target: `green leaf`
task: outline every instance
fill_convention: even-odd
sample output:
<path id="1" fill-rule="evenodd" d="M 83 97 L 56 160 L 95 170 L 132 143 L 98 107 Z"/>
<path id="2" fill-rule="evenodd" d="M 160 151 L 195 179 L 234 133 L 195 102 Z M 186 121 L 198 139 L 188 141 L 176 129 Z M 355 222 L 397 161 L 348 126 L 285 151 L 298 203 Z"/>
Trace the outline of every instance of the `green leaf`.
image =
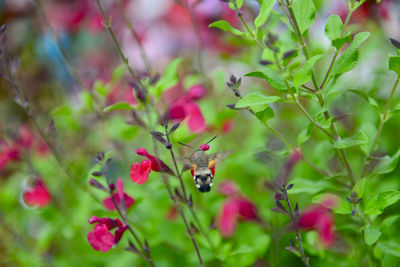
<path id="1" fill-rule="evenodd" d="M 376 196 L 368 202 L 365 209 L 365 213 L 369 215 L 377 215 L 381 214 L 386 207 L 391 205 L 395 203 L 399 200 L 400 200 L 400 191 L 392 190 L 394 191 L 389 191 L 381 193 L 377 196 Z"/>
<path id="2" fill-rule="evenodd" d="M 360 90 L 353 89 L 349 90 L 349 91 L 354 93 L 358 95 L 368 102 L 378 113 L 380 113 L 379 106 L 379 105 L 376 101 L 376 100 L 370 97 L 369 96 L 366 92 L 361 90 Z"/>
<path id="3" fill-rule="evenodd" d="M 278 74 L 272 70 L 268 69 L 263 72 L 258 71 L 256 72 L 251 72 L 244 75 L 244 76 L 249 77 L 255 77 L 260 78 L 266 80 L 267 83 L 274 88 L 275 88 L 281 91 L 287 91 L 288 88 L 287 88 L 283 78 Z"/>
<path id="4" fill-rule="evenodd" d="M 353 190 L 354 191 L 356 192 L 359 198 L 363 197 L 364 193 L 365 183 L 366 185 L 367 179 L 365 178 L 361 178 L 363 179 L 358 180 L 356 184 L 354 185 Z"/>
<path id="5" fill-rule="evenodd" d="M 277 0 L 263 0 L 262 4 L 261 4 L 259 13 L 254 22 L 256 28 L 258 28 L 262 26 L 267 20 L 271 13 L 273 7 L 276 1 Z"/>
<path id="6" fill-rule="evenodd" d="M 235 0 L 237 7 L 237 8 L 241 8 L 243 4 L 244 0 Z M 234 4 L 233 3 L 229 3 L 230 8 L 234 10 L 236 10 L 236 8 Z"/>
<path id="7" fill-rule="evenodd" d="M 395 72 L 399 77 L 400 73 L 400 56 L 391 56 L 389 59 L 389 70 L 391 70 Z"/>
<path id="8" fill-rule="evenodd" d="M 108 93 L 109 92 L 111 87 L 110 85 L 105 83 L 101 80 L 96 80 L 94 83 L 93 88 L 96 93 L 103 97 L 105 97 Z"/>
<path id="9" fill-rule="evenodd" d="M 343 23 L 341 19 L 338 15 L 334 14 L 335 15 L 332 15 L 328 18 L 325 29 L 325 35 L 332 41 L 340 37 L 343 27 Z"/>
<path id="10" fill-rule="evenodd" d="M 178 68 L 179 64 L 184 60 L 181 58 L 177 58 L 174 60 L 166 67 L 163 75 L 158 82 L 155 87 L 148 88 L 150 89 L 148 90 L 154 93 L 156 97 L 158 97 L 166 90 L 172 87 L 177 84 L 178 80 Z"/>
<path id="11" fill-rule="evenodd" d="M 292 189 L 290 191 L 291 194 L 307 194 L 314 195 L 330 187 L 330 183 L 324 180 L 312 180 L 303 178 L 295 177 L 295 178 L 290 181 L 294 184 L 294 185 Z"/>
<path id="12" fill-rule="evenodd" d="M 318 60 L 322 58 L 322 55 L 316 55 L 307 60 L 307 61 L 299 70 L 294 73 L 294 76 L 293 83 L 296 88 L 298 88 L 303 84 L 304 84 L 310 80 L 312 75 L 312 69 Z"/>
<path id="13" fill-rule="evenodd" d="M 292 4 L 293 10 L 299 26 L 302 35 L 314 22 L 315 18 L 315 10 L 314 1 L 312 0 L 294 0 Z"/>
<path id="14" fill-rule="evenodd" d="M 341 49 L 344 44 L 351 42 L 352 38 L 351 39 L 351 34 L 348 34 L 348 35 L 334 39 L 331 44 L 333 46 L 337 49 Z"/>
<path id="15" fill-rule="evenodd" d="M 119 66 L 114 69 L 111 76 L 111 80 L 114 82 L 119 80 L 124 75 L 125 71 L 125 66 L 124 64 Z"/>
<path id="16" fill-rule="evenodd" d="M 367 143 L 368 141 L 368 140 L 365 134 L 361 131 L 351 137 L 340 140 L 335 141 L 334 143 L 334 147 L 338 149 L 345 149 L 349 147 L 355 146 Z"/>
<path id="17" fill-rule="evenodd" d="M 276 102 L 280 102 L 284 101 L 284 99 L 280 97 L 276 96 L 266 96 L 259 92 L 255 92 L 257 93 L 252 93 L 247 95 L 243 98 L 238 101 L 235 105 L 236 108 L 246 108 L 248 107 L 252 109 L 255 113 L 265 110 L 268 106 L 269 108 L 269 104 Z"/>
<path id="18" fill-rule="evenodd" d="M 311 136 L 311 130 L 310 132 L 312 125 L 313 124 L 309 124 L 309 126 L 301 131 L 298 136 L 297 138 L 297 142 L 299 146 L 300 146 L 306 142 Z"/>
<path id="19" fill-rule="evenodd" d="M 359 53 L 358 49 L 361 44 L 369 37 L 370 33 L 368 32 L 362 32 L 355 35 L 353 41 L 350 45 L 336 61 L 332 69 L 332 75 L 336 75 L 344 73 L 349 71 L 353 69 L 356 65 L 358 61 Z"/>
<path id="20" fill-rule="evenodd" d="M 112 105 L 108 106 L 103 109 L 104 112 L 107 112 L 117 110 L 130 110 L 134 108 L 128 103 L 126 102 L 119 102 Z"/>
<path id="21" fill-rule="evenodd" d="M 255 114 L 258 119 L 265 125 L 268 126 L 268 121 L 273 118 L 275 114 L 274 113 L 273 109 L 271 107 L 267 107 L 267 108 Z"/>
<path id="22" fill-rule="evenodd" d="M 236 35 L 242 35 L 246 34 L 244 33 L 239 30 L 232 27 L 227 21 L 223 20 L 219 20 L 219 21 L 214 22 L 209 25 L 209 27 L 218 28 L 224 31 L 227 31 L 232 33 Z"/>
<path id="23" fill-rule="evenodd" d="M 376 242 L 379 238 L 381 235 L 380 229 L 375 226 L 367 226 L 369 227 L 365 227 L 364 232 L 364 237 L 366 244 L 370 246 Z"/>
<path id="24" fill-rule="evenodd" d="M 391 157 L 387 155 L 381 159 L 375 168 L 373 172 L 373 174 L 384 174 L 391 173 L 396 167 L 397 166 L 400 155 L 400 149 L 399 149 L 394 156 Z"/>
<path id="25" fill-rule="evenodd" d="M 381 229 L 391 227 L 400 217 L 400 215 L 399 215 L 395 214 L 397 215 L 392 215 L 386 218 L 381 222 L 380 227 Z"/>

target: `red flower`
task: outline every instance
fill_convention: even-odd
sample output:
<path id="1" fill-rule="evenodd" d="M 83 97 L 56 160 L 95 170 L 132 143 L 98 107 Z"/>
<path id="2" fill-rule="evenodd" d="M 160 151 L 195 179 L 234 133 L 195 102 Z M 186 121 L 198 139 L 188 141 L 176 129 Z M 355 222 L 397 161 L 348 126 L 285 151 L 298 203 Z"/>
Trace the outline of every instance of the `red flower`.
<path id="1" fill-rule="evenodd" d="M 203 144 L 199 147 L 204 151 L 208 151 L 210 147 L 210 146 L 206 144 Z"/>
<path id="2" fill-rule="evenodd" d="M 232 236 L 235 232 L 237 223 L 239 220 L 246 221 L 255 221 L 259 220 L 258 212 L 256 206 L 249 200 L 241 196 L 239 191 L 236 185 L 233 181 L 224 181 L 219 187 L 219 192 L 227 196 L 228 196 L 228 200 L 224 202 L 218 216 L 217 222 L 217 226 L 220 232 L 223 237 L 228 237 Z"/>
<path id="3" fill-rule="evenodd" d="M 333 217 L 330 210 L 323 205 L 317 204 L 304 211 L 300 216 L 298 223 L 298 227 L 305 229 L 312 229 L 317 231 L 319 236 L 320 240 L 324 247 L 329 247 L 335 242 L 336 238 L 335 225 Z"/>
<path id="4" fill-rule="evenodd" d="M 250 201 L 244 198 L 240 197 L 232 197 L 227 200 L 223 205 L 218 217 L 217 226 L 220 232 L 223 237 L 229 237 L 233 235 L 236 229 L 236 225 L 238 220 L 251 221 L 255 221 L 259 219 L 258 214 L 256 206 Z"/>
<path id="5" fill-rule="evenodd" d="M 151 161 L 147 160 L 143 160 L 140 165 L 138 162 L 133 163 L 131 167 L 130 177 L 133 182 L 138 184 L 140 185 L 145 183 L 149 178 L 149 174 L 151 170 Z"/>
<path id="6" fill-rule="evenodd" d="M 122 205 L 121 204 L 121 200 L 124 199 L 125 205 L 127 209 L 133 205 L 135 201 L 133 198 L 124 192 L 124 186 L 123 181 L 121 178 L 117 178 L 117 183 L 116 181 L 117 187 L 117 193 L 114 193 L 113 196 L 118 206 Z M 111 210 L 109 211 L 115 210 L 115 207 L 111 197 L 107 197 L 102 202 L 106 209 Z"/>
<path id="7" fill-rule="evenodd" d="M 174 173 L 163 161 L 156 157 L 148 153 L 146 149 L 144 148 L 140 148 L 136 150 L 136 152 L 137 154 L 145 157 L 149 159 L 151 163 L 151 168 L 153 171 L 160 172 L 164 172 L 174 175 Z"/>
<path id="8" fill-rule="evenodd" d="M 188 118 L 188 125 L 189 129 L 193 132 L 200 132 L 204 131 L 207 127 L 203 116 L 200 107 L 194 101 L 199 99 L 203 97 L 206 92 L 205 88 L 201 85 L 195 85 L 190 88 L 185 94 L 184 96 L 179 98 L 172 103 L 168 109 L 166 117 L 173 120 L 179 120 L 181 121 Z"/>
<path id="9" fill-rule="evenodd" d="M 25 190 L 23 194 L 23 198 L 25 203 L 29 206 L 41 207 L 41 208 L 46 206 L 50 203 L 51 197 L 50 193 L 49 192 L 41 179 L 37 178 L 34 185 Z"/>
<path id="10" fill-rule="evenodd" d="M 124 226 L 119 219 L 103 218 L 99 218 L 93 215 L 89 220 L 89 224 L 98 223 L 94 227 L 94 229 L 88 233 L 87 237 L 90 244 L 94 250 L 99 251 L 105 252 L 109 250 L 112 246 L 117 244 L 122 237 L 123 233 L 128 229 L 128 226 Z M 114 235 L 109 231 L 115 228 L 116 226 L 117 228 Z"/>
<path id="11" fill-rule="evenodd" d="M 14 144 L 15 145 L 9 146 L 8 144 L 4 143 L 0 143 L 1 152 L 0 153 L 0 171 L 5 168 L 6 165 L 11 161 L 16 161 L 20 159 L 20 150 L 19 146 Z"/>

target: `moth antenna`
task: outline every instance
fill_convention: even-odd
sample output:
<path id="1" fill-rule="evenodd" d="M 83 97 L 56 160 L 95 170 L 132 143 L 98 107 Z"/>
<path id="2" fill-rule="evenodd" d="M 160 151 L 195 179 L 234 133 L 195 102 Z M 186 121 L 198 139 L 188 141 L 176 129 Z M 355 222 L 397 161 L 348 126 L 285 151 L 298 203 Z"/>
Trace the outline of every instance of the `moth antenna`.
<path id="1" fill-rule="evenodd" d="M 195 149 L 193 147 L 187 144 L 181 143 L 182 142 L 177 142 L 178 144 L 192 148 L 194 151 Z"/>
<path id="2" fill-rule="evenodd" d="M 217 138 L 217 135 L 215 136 L 206 143 L 206 146 L 208 144 L 216 138 Z"/>

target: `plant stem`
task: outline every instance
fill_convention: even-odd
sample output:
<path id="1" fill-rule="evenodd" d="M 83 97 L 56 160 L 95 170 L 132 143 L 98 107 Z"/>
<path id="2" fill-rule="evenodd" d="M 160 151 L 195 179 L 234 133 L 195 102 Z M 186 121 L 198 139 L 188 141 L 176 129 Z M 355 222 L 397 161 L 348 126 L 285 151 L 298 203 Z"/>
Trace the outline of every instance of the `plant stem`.
<path id="1" fill-rule="evenodd" d="M 148 261 L 151 266 L 155 266 L 155 265 L 151 257 L 150 252 L 145 250 L 143 246 L 141 241 L 138 236 L 130 225 L 130 224 L 126 216 L 125 212 L 122 211 L 120 207 L 117 203 L 114 196 L 113 192 L 109 189 L 109 194 L 116 209 L 120 217 L 123 221 L 126 226 L 128 226 L 128 229 L 131 234 L 136 241 L 141 251 L 139 256 L 140 256 L 147 261 Z M 108 186 L 111 184 L 107 175 L 105 175 L 107 182 Z"/>
<path id="2" fill-rule="evenodd" d="M 379 124 L 376 135 L 374 139 L 368 155 L 366 159 L 366 164 L 365 164 L 363 169 L 362 176 L 366 173 L 365 172 L 367 165 L 368 161 L 369 161 L 381 134 L 383 126 L 387 119 L 389 108 L 398 85 L 399 84 L 400 76 L 398 76 L 393 87 L 391 91 L 391 93 L 387 101 L 383 115 L 381 115 Z"/>
<path id="3" fill-rule="evenodd" d="M 139 48 L 139 52 L 146 69 L 146 70 L 150 75 L 151 71 L 151 66 L 150 61 L 147 55 L 143 46 L 140 41 L 139 37 L 132 24 L 126 14 L 124 10 L 123 4 L 122 4 L 121 0 L 117 0 L 117 5 L 118 3 L 119 8 L 124 20 L 124 22 L 127 27 L 130 31 L 136 43 L 138 48 Z"/>
<path id="4" fill-rule="evenodd" d="M 294 26 L 293 30 L 294 30 L 302 47 L 303 53 L 308 61 L 309 57 L 308 51 L 303 37 L 301 32 L 291 4 L 288 0 L 286 0 L 286 7 L 288 8 L 290 16 L 288 19 L 293 21 L 293 26 Z M 352 185 L 356 184 L 355 183 L 355 177 L 349 160 L 345 149 L 338 149 L 339 153 L 341 156 L 348 173 L 349 178 Z M 316 93 L 315 93 L 319 102 L 321 107 L 324 106 L 325 102 L 321 94 L 318 93 L 320 89 L 317 84 L 315 76 L 312 69 L 312 82 Z M 331 125 L 331 130 L 334 134 L 331 134 L 336 141 L 341 139 L 333 122 Z M 330 115 L 328 111 L 325 111 L 324 114 L 326 120 L 330 120 Z M 331 63 L 332 67 L 331 65 L 329 72 L 332 69 L 333 63 Z M 349 18 L 346 22 L 348 23 Z"/>
<path id="5" fill-rule="evenodd" d="M 296 237 L 297 242 L 299 245 L 299 247 L 301 255 L 302 260 L 306 267 L 309 267 L 309 261 L 305 254 L 303 247 L 302 240 L 301 242 L 301 237 L 300 233 L 296 224 L 296 219 L 294 214 L 293 213 L 288 195 L 286 189 L 283 189 L 284 198 L 287 204 L 289 211 L 289 216 L 290 220 L 294 226 L 295 227 Z"/>
<path id="6" fill-rule="evenodd" d="M 184 201 L 186 205 L 189 209 L 192 215 L 192 216 L 196 223 L 201 233 L 206 239 L 212 249 L 215 249 L 215 246 L 210 237 L 208 233 L 204 228 L 203 225 L 198 218 L 198 217 L 194 208 L 193 203 L 189 203 L 189 199 L 188 199 L 185 187 L 183 182 L 182 173 L 179 171 L 175 155 L 174 154 L 173 149 L 171 146 L 170 152 L 171 156 L 177 175 L 178 178 L 180 182 L 182 192 L 183 192 Z M 167 142 L 171 143 L 170 140 L 168 132 L 167 127 L 165 127 L 165 132 L 167 140 Z"/>
<path id="7" fill-rule="evenodd" d="M 127 59 L 122 51 L 122 50 L 111 27 L 111 21 L 108 19 L 102 6 L 100 0 L 97 0 L 97 4 L 103 17 L 104 23 L 104 27 L 106 28 L 110 35 L 114 44 L 114 45 L 118 52 L 122 60 L 129 72 L 132 77 L 139 83 L 141 83 L 139 77 L 138 77 L 130 66 Z"/>

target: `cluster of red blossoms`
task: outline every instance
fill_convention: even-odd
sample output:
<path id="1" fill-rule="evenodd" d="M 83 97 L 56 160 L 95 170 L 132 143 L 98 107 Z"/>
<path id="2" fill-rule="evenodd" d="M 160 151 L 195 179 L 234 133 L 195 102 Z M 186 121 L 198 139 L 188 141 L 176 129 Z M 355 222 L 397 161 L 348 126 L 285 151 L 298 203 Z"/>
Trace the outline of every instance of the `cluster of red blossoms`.
<path id="1" fill-rule="evenodd" d="M 312 206 L 305 210 L 300 216 L 298 222 L 298 227 L 305 229 L 313 230 L 317 231 L 321 244 L 326 248 L 331 246 L 335 243 L 336 239 L 335 224 L 331 209 L 337 206 L 337 200 L 335 196 L 329 195 L 322 199 L 321 203 Z"/>
<path id="2" fill-rule="evenodd" d="M 93 215 L 89 220 L 89 224 L 95 224 L 93 230 L 89 232 L 87 237 L 89 242 L 93 249 L 97 251 L 101 250 L 103 252 L 107 252 L 112 246 L 117 244 L 121 239 L 123 234 L 128 228 L 128 226 L 124 226 L 122 222 L 118 219 L 104 218 L 99 218 Z M 111 233 L 110 230 L 115 229 L 113 228 L 117 228 L 114 234 Z"/>
<path id="3" fill-rule="evenodd" d="M 4 140 L 0 140 L 0 172 L 6 167 L 9 162 L 15 162 L 20 160 L 23 152 L 32 148 L 34 148 L 34 152 L 36 152 L 42 155 L 46 154 L 48 150 L 47 145 L 40 139 L 36 138 L 29 128 L 25 126 L 20 126 L 18 133 L 18 138 L 11 143 L 9 143 Z"/>

